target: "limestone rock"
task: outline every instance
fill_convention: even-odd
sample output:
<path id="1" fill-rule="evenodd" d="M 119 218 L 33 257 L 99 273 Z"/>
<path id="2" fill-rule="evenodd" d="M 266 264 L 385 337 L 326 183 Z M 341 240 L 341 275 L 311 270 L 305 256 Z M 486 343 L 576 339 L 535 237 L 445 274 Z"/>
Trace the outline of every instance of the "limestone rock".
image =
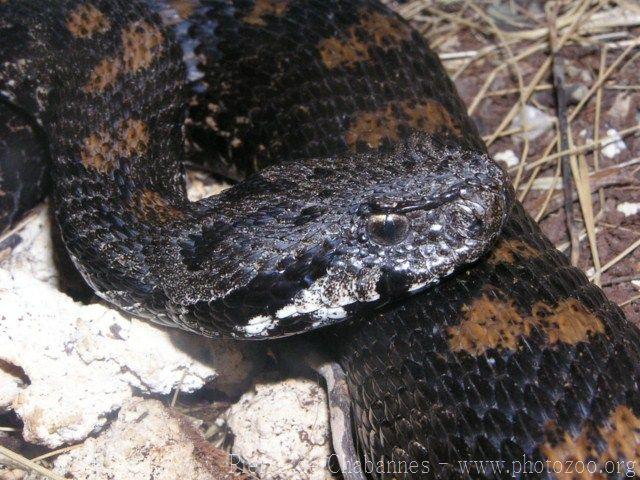
<path id="1" fill-rule="evenodd" d="M 245 475 L 232 475 L 233 467 L 229 455 L 207 443 L 200 433 L 187 418 L 166 407 L 159 401 L 134 398 L 126 401 L 120 411 L 117 419 L 100 437 L 87 439 L 81 447 L 58 457 L 54 464 L 54 472 L 78 480 L 99 480 L 111 478 L 122 480 L 154 479 L 159 480 L 219 480 L 249 478 Z"/>
<path id="2" fill-rule="evenodd" d="M 227 421 L 231 430 L 236 436 L 232 451 L 248 464 L 250 469 L 261 478 L 273 480 L 324 480 L 332 478 L 326 466 L 331 453 L 325 390 L 318 383 L 307 379 L 295 378 L 277 382 L 259 381 L 252 391 L 245 393 L 239 401 L 230 408 L 227 414 Z"/>
<path id="3" fill-rule="evenodd" d="M 24 227 L 14 234 L 20 239 L 12 253 L 0 260 L 0 410 L 13 409 L 24 422 L 23 436 L 28 441 L 53 447 L 80 441 L 103 426 L 109 413 L 115 410 L 137 390 L 142 393 L 167 394 L 179 385 L 182 392 L 192 392 L 213 381 L 216 387 L 228 388 L 243 381 L 250 371 L 250 364 L 239 344 L 215 341 L 174 329 L 161 328 L 148 322 L 126 317 L 108 306 L 100 303 L 86 305 L 75 302 L 55 287 L 56 274 L 50 261 L 51 248 L 46 212 L 43 208 Z M 15 372 L 23 372 L 23 380 Z"/>

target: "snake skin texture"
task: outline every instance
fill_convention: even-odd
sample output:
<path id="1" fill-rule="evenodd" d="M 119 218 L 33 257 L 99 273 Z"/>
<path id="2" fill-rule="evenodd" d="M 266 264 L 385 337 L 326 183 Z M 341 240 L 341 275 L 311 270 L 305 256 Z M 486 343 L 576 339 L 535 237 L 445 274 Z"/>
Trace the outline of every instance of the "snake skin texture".
<path id="1" fill-rule="evenodd" d="M 195 12 L 192 21 L 182 22 L 160 2 L 33 1 L 0 3 L 8 45 L 4 50 L 0 89 L 5 99 L 29 112 L 46 129 L 53 166 L 53 197 L 58 221 L 71 257 L 97 294 L 126 311 L 211 336 L 270 339 L 340 322 L 362 307 L 426 288 L 461 265 L 477 260 L 495 240 L 506 217 L 512 195 L 503 171 L 488 157 L 441 66 L 416 33 L 391 12 L 372 2 L 236 2 L 212 1 Z M 183 148 L 182 126 L 190 139 L 187 145 L 195 160 L 205 151 L 214 165 L 226 165 L 231 174 L 258 172 L 219 195 L 192 204 L 186 197 L 182 166 Z M 371 58 L 376 70 L 361 71 L 362 60 Z M 415 46 L 414 55 L 399 55 L 404 44 Z"/>
<path id="2" fill-rule="evenodd" d="M 624 318 L 623 312 L 547 241 L 533 220 L 517 205 L 496 247 L 483 260 L 423 293 L 389 306 L 331 334 L 348 379 L 359 443 L 367 461 L 353 467 L 374 472 L 374 478 L 447 479 L 470 478 L 521 478 L 594 479 L 635 477 L 640 459 L 640 336 L 637 328 Z"/>
<path id="3" fill-rule="evenodd" d="M 45 159 L 50 157 L 54 207 L 65 245 L 80 271 L 100 297 L 131 313 L 210 336 L 265 338 L 302 332 L 347 319 L 351 321 L 313 334 L 346 370 L 355 418 L 354 430 L 362 456 L 350 467 L 367 471 L 370 478 L 628 478 L 640 457 L 639 334 L 618 309 L 551 245 L 517 202 L 507 217 L 511 198 L 502 172 L 487 159 L 485 147 L 436 56 L 407 24 L 378 2 L 367 0 L 232 0 L 144 2 L 0 0 L 0 219 L 8 226 L 43 194 Z M 194 203 L 186 201 L 182 158 L 206 164 L 220 174 L 243 181 L 220 196 Z M 364 258 L 407 260 L 409 273 L 399 274 L 389 264 L 352 273 L 337 267 L 341 258 L 353 266 L 353 250 Z M 322 319 L 290 315 L 291 307 L 311 309 L 310 304 L 324 308 Z M 381 237 L 377 245 L 352 239 L 350 231 L 361 233 L 363 217 L 369 238 Z M 418 275 L 416 251 L 430 262 L 431 276 Z M 375 308 L 352 309 L 353 298 Z M 406 299 L 408 290 L 427 289 Z"/>

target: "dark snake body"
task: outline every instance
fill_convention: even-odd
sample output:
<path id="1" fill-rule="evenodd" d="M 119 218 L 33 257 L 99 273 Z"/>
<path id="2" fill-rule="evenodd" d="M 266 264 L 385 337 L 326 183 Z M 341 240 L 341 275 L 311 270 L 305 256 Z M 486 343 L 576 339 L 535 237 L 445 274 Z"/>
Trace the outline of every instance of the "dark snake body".
<path id="1" fill-rule="evenodd" d="M 406 158 L 415 150 L 428 157 L 433 151 L 422 147 L 420 132 L 454 159 L 464 151 L 482 155 L 486 150 L 440 63 L 417 33 L 377 2 L 255 0 L 205 3 L 172 2 L 188 23 L 172 18 L 162 4 L 152 2 L 177 33 L 165 26 L 145 8 L 114 3 L 68 1 L 54 4 L 0 0 L 0 81 L 3 147 L 0 166 L 2 219 L 11 224 L 37 196 L 36 190 L 21 192 L 26 176 L 7 174 L 10 159 L 24 159 L 25 173 L 41 184 L 41 169 L 33 167 L 47 155 L 47 148 L 21 137 L 40 128 L 25 121 L 16 104 L 46 129 L 52 159 L 55 211 L 70 255 L 97 292 L 124 310 L 205 334 L 233 334 L 229 326 L 238 312 L 247 319 L 271 303 L 284 307 L 283 297 L 323 270 L 331 249 L 316 251 L 305 264 L 304 276 L 294 268 L 275 283 L 257 275 L 239 292 L 208 302 L 171 302 L 172 296 L 197 299 L 204 292 L 244 281 L 244 271 L 229 267 L 213 279 L 202 277 L 216 259 L 252 250 L 227 235 L 230 223 L 209 223 L 206 216 L 217 200 L 187 203 L 176 160 L 166 160 L 166 153 L 183 151 L 180 129 L 185 126 L 188 156 L 236 179 L 273 164 L 268 174 L 251 177 L 243 194 L 262 206 L 261 191 L 304 199 L 310 189 L 322 198 L 326 185 L 350 185 L 351 179 L 406 175 Z M 355 315 L 353 322 L 323 331 L 317 338 L 330 342 L 347 375 L 363 460 L 373 462 L 373 478 L 625 478 L 640 457 L 639 333 L 584 275 L 568 265 L 517 203 L 496 246 L 486 256 L 418 295 Z M 283 218 L 291 205 L 244 215 L 243 196 L 231 191 L 225 200 L 238 200 L 237 211 L 224 212 L 228 218 L 247 218 L 270 227 L 271 217 Z M 555 463 L 529 475 L 513 471 L 512 461 L 561 461 L 560 474 Z M 389 276 L 375 290 L 392 296 L 407 292 L 406 278 Z M 302 208 L 286 227 L 314 221 L 325 213 Z M 463 467 L 459 461 L 504 461 L 502 474 L 471 464 Z M 287 244 L 269 244 L 273 262 L 306 239 Z M 293 172 L 283 159 L 327 157 Z M 590 477 L 577 473 L 576 461 L 613 472 Z M 309 327 L 301 320 L 272 330 L 273 335 L 299 332 Z M 354 166 L 335 175 L 331 166 L 346 153 Z"/>
<path id="2" fill-rule="evenodd" d="M 419 472 L 397 478 L 634 478 L 640 456 L 640 398 L 638 391 L 640 348 L 639 330 L 624 317 L 623 313 L 549 242 L 532 219 L 517 204 L 496 248 L 482 261 L 420 295 L 386 309 L 338 332 L 340 359 L 346 371 L 364 455 L 383 471 L 392 472 L 395 465 L 402 465 L 405 472 Z M 411 460 L 428 466 L 408 470 Z M 475 460 L 492 461 L 483 465 Z"/>

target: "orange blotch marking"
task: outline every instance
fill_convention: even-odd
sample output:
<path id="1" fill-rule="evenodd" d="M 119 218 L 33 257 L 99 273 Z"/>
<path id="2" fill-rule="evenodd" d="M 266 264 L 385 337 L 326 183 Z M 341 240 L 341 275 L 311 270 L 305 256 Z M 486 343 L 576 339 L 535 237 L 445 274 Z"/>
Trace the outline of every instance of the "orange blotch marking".
<path id="1" fill-rule="evenodd" d="M 456 136 L 461 136 L 461 130 L 452 117 L 439 102 L 429 99 L 419 103 L 413 103 L 408 101 L 396 102 L 391 102 L 382 109 L 373 111 L 367 111 L 359 113 L 345 136 L 346 142 L 354 152 L 358 142 L 363 142 L 371 149 L 378 149 L 385 140 L 394 142 L 399 140 L 401 128 L 433 134 L 444 132 L 449 132 Z"/>
<path id="2" fill-rule="evenodd" d="M 82 163 L 88 168 L 106 174 L 116 169 L 120 158 L 129 158 L 135 155 L 141 155 L 146 152 L 149 144 L 149 138 L 148 129 L 145 123 L 139 120 L 124 120 L 118 123 L 114 132 L 105 130 L 93 133 L 84 139 L 80 154 Z"/>
<path id="3" fill-rule="evenodd" d="M 481 355 L 491 348 L 516 350 L 520 337 L 530 334 L 532 326 L 530 320 L 520 314 L 513 303 L 499 300 L 484 295 L 468 306 L 464 306 L 462 310 L 464 318 L 460 325 L 448 328 L 450 348 L 455 352 L 465 351 L 475 356 Z"/>
<path id="4" fill-rule="evenodd" d="M 450 132 L 455 136 L 461 136 L 462 132 L 460 127 L 456 123 L 450 114 L 441 103 L 434 100 L 427 100 L 423 102 L 413 105 L 407 102 L 402 103 L 402 110 L 406 116 L 406 124 L 415 130 L 429 133 L 446 132 Z"/>
<path id="5" fill-rule="evenodd" d="M 549 443 L 543 444 L 540 448 L 541 453 L 549 460 L 551 466 L 556 465 L 555 476 L 558 480 L 577 480 L 598 479 L 603 477 L 595 476 L 586 469 L 586 462 L 594 460 L 597 456 L 597 452 L 592 441 L 587 434 L 583 432 L 575 438 L 566 432 L 558 431 L 558 427 L 554 422 L 549 424 L 547 428 L 553 437 L 558 437 L 553 446 Z M 585 468 L 579 468 L 579 472 L 573 467 L 577 462 L 584 462 Z"/>
<path id="6" fill-rule="evenodd" d="M 636 466 L 640 465 L 640 420 L 629 407 L 623 405 L 617 407 L 609 418 L 609 422 L 606 426 L 599 428 L 599 432 L 605 441 L 607 446 L 606 450 L 602 452 L 602 457 L 607 460 L 616 461 L 622 459 L 635 462 Z"/>
<path id="7" fill-rule="evenodd" d="M 170 204 L 171 203 L 159 193 L 150 189 L 144 189 L 138 194 L 134 195 L 132 199 L 133 207 L 137 214 L 142 218 L 149 220 L 153 220 L 162 223 L 168 223 L 174 220 L 182 219 L 184 216 L 181 210 Z"/>
<path id="8" fill-rule="evenodd" d="M 185 19 L 189 18 L 195 10 L 199 5 L 199 0 L 170 0 L 169 3 L 176 12 L 180 18 Z"/>
<path id="9" fill-rule="evenodd" d="M 134 73 L 140 69 L 149 67 L 154 60 L 161 54 L 164 41 L 164 37 L 161 31 L 156 27 L 144 21 L 137 21 L 124 28 L 121 35 L 123 47 L 123 64 L 128 72 Z"/>
<path id="10" fill-rule="evenodd" d="M 91 4 L 84 4 L 79 6 L 74 10 L 69 13 L 66 24 L 67 28 L 74 37 L 81 38 L 91 38 L 94 34 L 107 32 L 111 27 L 110 21 L 106 15 Z"/>
<path id="11" fill-rule="evenodd" d="M 506 350 L 517 350 L 521 338 L 528 337 L 535 329 L 542 332 L 547 338 L 550 344 L 564 343 L 571 344 L 587 341 L 590 336 L 604 332 L 604 326 L 600 320 L 575 299 L 571 298 L 560 301 L 555 307 L 539 301 L 533 306 L 531 316 L 520 314 L 513 301 L 494 298 L 484 294 L 469 305 L 462 308 L 464 319 L 459 325 L 447 328 L 450 348 L 456 352 L 464 351 L 476 357 L 491 349 Z"/>
<path id="12" fill-rule="evenodd" d="M 146 152 L 150 142 L 147 124 L 139 120 L 125 120 L 120 123 L 118 127 L 118 135 L 120 148 L 124 156 L 138 155 Z"/>
<path id="13" fill-rule="evenodd" d="M 360 25 L 363 30 L 372 34 L 375 44 L 382 48 L 392 48 L 400 42 L 411 39 L 412 31 L 409 25 L 405 23 L 400 19 L 394 16 L 384 15 L 378 12 L 369 13 L 365 13 L 361 16 Z"/>
<path id="14" fill-rule="evenodd" d="M 353 65 L 357 63 L 366 61 L 370 59 L 369 46 L 353 35 L 349 40 L 345 41 L 339 39 L 335 37 L 324 39 L 318 45 L 323 63 L 328 69 L 333 69 L 342 65 Z"/>
<path id="15" fill-rule="evenodd" d="M 385 50 L 389 50 L 401 42 L 410 39 L 412 32 L 409 26 L 396 17 L 384 15 L 378 12 L 371 12 L 364 10 L 360 14 L 358 23 L 350 27 L 346 32 L 346 39 L 333 37 L 321 40 L 318 45 L 321 57 L 326 67 L 332 69 L 343 65 L 350 66 L 371 59 L 370 47 L 374 45 Z"/>
<path id="16" fill-rule="evenodd" d="M 253 8 L 242 20 L 245 23 L 253 25 L 262 26 L 266 25 L 265 17 L 270 15 L 275 16 L 283 16 L 289 6 L 289 0 L 255 0 Z"/>
<path id="17" fill-rule="evenodd" d="M 582 304 L 577 300 L 573 298 L 569 298 L 559 302 L 556 307 L 552 307 L 543 302 L 539 302 L 534 305 L 532 311 L 532 318 L 536 325 L 544 331 L 551 344 L 560 343 L 575 344 L 586 341 L 592 335 L 600 333 L 604 333 L 604 324 Z"/>
<path id="18" fill-rule="evenodd" d="M 369 148 L 376 149 L 380 147 L 385 140 L 397 141 L 399 132 L 399 121 L 398 117 L 394 111 L 392 104 L 388 104 L 385 109 L 367 112 L 362 112 L 356 117 L 355 121 L 346 134 L 345 139 L 347 143 L 354 151 L 358 142 L 365 142 Z"/>
<path id="19" fill-rule="evenodd" d="M 89 75 L 89 79 L 83 89 L 86 93 L 99 93 L 114 85 L 120 76 L 127 73 L 135 73 L 141 69 L 149 67 L 156 58 L 162 53 L 164 37 L 161 31 L 156 27 L 144 21 L 138 21 L 130 24 L 121 31 L 122 55 L 102 59 L 92 70 Z"/>
<path id="20" fill-rule="evenodd" d="M 557 426 L 553 423 L 548 427 L 550 440 L 540 447 L 540 452 L 552 463 L 557 462 L 565 467 L 583 461 L 585 465 L 589 461 L 595 462 L 597 468 L 595 473 L 589 472 L 586 468 L 582 471 L 565 468 L 555 473 L 557 480 L 587 480 L 604 479 L 608 477 L 599 471 L 606 466 L 607 462 L 622 462 L 621 467 L 625 467 L 631 464 L 634 470 L 640 462 L 640 420 L 629 407 L 622 405 L 614 409 L 602 426 L 596 428 L 590 425 L 586 426 L 574 437 L 567 432 L 559 431 Z"/>
<path id="21" fill-rule="evenodd" d="M 85 92 L 92 93 L 101 92 L 115 83 L 122 70 L 122 64 L 119 58 L 103 58 L 91 72 L 87 83 L 83 88 Z"/>
<path id="22" fill-rule="evenodd" d="M 523 260 L 539 257 L 540 253 L 537 249 L 527 243 L 520 240 L 509 240 L 502 238 L 498 242 L 490 254 L 487 261 L 493 265 L 500 263 L 515 264 L 518 259 Z"/>
<path id="23" fill-rule="evenodd" d="M 80 153 L 82 162 L 86 167 L 97 171 L 101 173 L 108 173 L 117 168 L 117 159 L 114 150 L 113 140 L 109 132 L 101 132 L 93 133 L 84 139 L 83 146 Z"/>

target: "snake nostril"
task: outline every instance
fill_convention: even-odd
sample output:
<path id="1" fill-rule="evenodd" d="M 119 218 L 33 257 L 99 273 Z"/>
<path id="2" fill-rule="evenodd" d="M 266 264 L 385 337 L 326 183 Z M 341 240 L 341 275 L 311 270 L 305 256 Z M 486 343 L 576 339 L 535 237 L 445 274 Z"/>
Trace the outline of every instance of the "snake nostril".
<path id="1" fill-rule="evenodd" d="M 367 234 L 372 241 L 378 244 L 387 246 L 397 244 L 403 241 L 408 235 L 410 224 L 408 218 L 403 215 L 390 213 L 388 214 L 381 213 L 371 215 L 367 220 L 366 226 Z"/>

